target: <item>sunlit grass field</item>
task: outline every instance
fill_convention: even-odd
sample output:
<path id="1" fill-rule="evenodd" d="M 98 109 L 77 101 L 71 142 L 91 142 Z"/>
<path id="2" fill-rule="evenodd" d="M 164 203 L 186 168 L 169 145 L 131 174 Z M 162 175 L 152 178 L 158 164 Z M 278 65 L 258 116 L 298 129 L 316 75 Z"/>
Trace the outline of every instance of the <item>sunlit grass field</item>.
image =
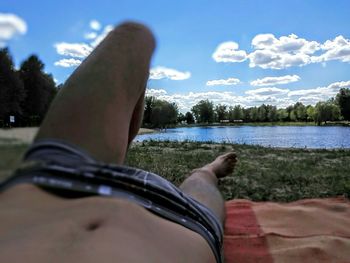
<path id="1" fill-rule="evenodd" d="M 220 181 L 220 187 L 225 199 L 242 198 L 258 201 L 292 201 L 307 198 L 344 196 L 350 197 L 350 149 L 328 150 L 294 149 L 269 148 L 257 146 L 188 142 L 165 142 L 149 141 L 131 145 L 126 161 L 127 165 L 138 167 L 161 175 L 177 185 L 181 183 L 185 176 L 189 174 L 191 170 L 212 161 L 217 155 L 233 150 L 237 153 L 239 161 L 233 174 Z M 18 164 L 20 157 L 28 146 L 28 144 L 20 143 L 14 143 L 14 141 L 2 139 L 0 143 L 0 180 L 6 178 Z"/>

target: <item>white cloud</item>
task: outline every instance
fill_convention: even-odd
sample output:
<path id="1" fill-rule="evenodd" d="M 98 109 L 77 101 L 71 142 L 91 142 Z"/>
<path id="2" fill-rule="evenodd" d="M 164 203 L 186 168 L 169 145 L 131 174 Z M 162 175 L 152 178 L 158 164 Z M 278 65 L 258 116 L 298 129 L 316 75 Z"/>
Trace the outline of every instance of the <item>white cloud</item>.
<path id="1" fill-rule="evenodd" d="M 99 21 L 95 20 L 91 20 L 90 23 L 90 28 L 97 31 L 101 29 L 101 25 Z"/>
<path id="2" fill-rule="evenodd" d="M 252 41 L 252 46 L 256 50 L 249 54 L 250 63 L 250 67 L 260 67 L 265 69 L 269 68 L 274 69 L 281 69 L 294 66 L 302 66 L 313 62 L 311 55 L 321 49 L 321 44 L 315 41 L 309 41 L 294 34 L 290 34 L 289 36 L 281 36 L 280 38 L 276 38 L 273 34 L 257 34 Z"/>
<path id="3" fill-rule="evenodd" d="M 255 86 L 269 86 L 273 85 L 286 84 L 299 81 L 300 79 L 301 78 L 297 75 L 284 75 L 286 76 L 272 77 L 267 77 L 260 79 L 255 80 L 250 82 L 250 85 Z"/>
<path id="4" fill-rule="evenodd" d="M 93 41 L 89 43 L 68 43 L 64 42 L 58 43 L 54 45 L 58 54 L 61 55 L 71 57 L 70 59 L 63 59 L 55 63 L 56 66 L 68 67 L 80 65 L 81 61 L 76 59 L 71 59 L 74 58 L 78 58 L 83 59 L 88 56 L 97 45 L 107 36 L 109 32 L 113 30 L 114 27 L 111 25 L 107 25 L 99 35 L 95 32 L 89 32 L 84 35 L 85 39 Z M 97 21 L 91 21 L 90 26 L 97 28 L 97 24 L 91 22 L 99 22 Z"/>
<path id="5" fill-rule="evenodd" d="M 282 107 L 286 107 L 296 102 L 292 101 L 289 97 L 283 98 L 279 98 L 272 96 L 263 96 L 259 95 L 243 96 L 236 95 L 232 92 L 218 92 L 214 91 L 202 92 L 190 92 L 186 94 L 168 94 L 164 89 L 156 90 L 152 89 L 150 94 L 151 94 L 159 99 L 177 103 L 180 111 L 184 113 L 188 111 L 197 103 L 201 100 L 205 100 L 207 99 L 211 101 L 215 104 L 222 104 L 230 106 L 239 105 L 244 107 L 259 106 L 263 103 L 267 104 L 276 105 Z"/>
<path id="6" fill-rule="evenodd" d="M 74 57 L 79 58 L 84 58 L 90 54 L 93 48 L 87 44 L 83 43 L 70 43 L 63 42 L 55 44 L 55 46 L 57 53 L 61 55 Z"/>
<path id="7" fill-rule="evenodd" d="M 191 73 L 189 72 L 182 72 L 174 69 L 158 66 L 159 67 L 152 68 L 150 71 L 150 76 L 149 78 L 154 80 L 165 79 L 163 78 L 174 80 L 183 80 L 187 79 L 191 77 Z"/>
<path id="8" fill-rule="evenodd" d="M 252 46 L 256 48 L 257 49 L 266 49 L 274 45 L 276 41 L 276 39 L 274 35 L 272 34 L 259 34 L 255 36 L 252 41 Z"/>
<path id="9" fill-rule="evenodd" d="M 167 93 L 164 89 L 146 89 L 146 96 L 153 96 L 158 97 L 164 95 L 168 94 Z"/>
<path id="10" fill-rule="evenodd" d="M 101 34 L 96 36 L 96 37 L 92 43 L 91 44 L 91 45 L 94 49 L 108 34 L 110 32 L 114 29 L 114 26 L 110 25 L 106 25 L 108 26 L 105 26 Z"/>
<path id="11" fill-rule="evenodd" d="M 252 52 L 248 54 L 243 50 L 239 50 L 237 42 L 225 42 L 219 45 L 213 55 L 214 60 L 217 62 L 241 62 L 249 58 L 249 67 L 259 67 L 265 69 L 282 69 L 295 66 L 304 66 L 313 63 L 320 63 L 332 60 L 338 60 L 342 62 L 350 62 L 350 40 L 341 35 L 338 36 L 332 40 L 326 40 L 323 44 L 316 41 L 307 40 L 299 37 L 295 34 L 291 34 L 287 36 L 282 36 L 278 38 L 269 33 L 270 34 L 259 34 L 254 37 L 251 42 L 253 50 Z"/>
<path id="12" fill-rule="evenodd" d="M 236 78 L 229 78 L 227 79 L 211 80 L 207 81 L 206 85 L 209 86 L 215 86 L 220 85 L 218 86 L 227 85 L 236 85 L 240 83 L 240 80 Z"/>
<path id="13" fill-rule="evenodd" d="M 270 96 L 274 95 L 275 96 L 279 96 L 287 94 L 290 91 L 287 89 L 281 89 L 273 87 L 267 87 L 265 88 L 260 88 L 252 90 L 249 90 L 245 92 L 246 94 L 251 95 L 266 96 Z"/>
<path id="14" fill-rule="evenodd" d="M 114 27 L 111 25 L 107 25 L 99 35 L 95 32 L 89 32 L 84 35 L 85 39 L 91 40 L 91 43 L 68 43 L 64 42 L 58 43 L 54 45 L 58 54 L 61 55 L 71 57 L 70 59 L 63 59 L 55 63 L 56 67 L 57 66 L 67 67 L 76 66 L 81 63 L 81 61 L 73 58 L 83 59 L 88 56 L 97 45 L 107 36 L 109 32 L 113 30 Z M 90 24 L 90 27 L 97 30 L 97 25 L 101 26 L 97 21 L 93 20 Z"/>
<path id="15" fill-rule="evenodd" d="M 339 60 L 343 62 L 350 62 L 350 39 L 346 39 L 342 35 L 338 36 L 333 40 L 328 40 L 322 45 L 322 49 L 326 51 L 326 52 L 319 57 L 315 58 L 317 62 L 324 61 L 335 60 Z"/>
<path id="16" fill-rule="evenodd" d="M 242 62 L 246 60 L 247 58 L 247 53 L 243 50 L 239 50 L 239 45 L 235 42 L 229 41 L 231 42 L 224 42 L 219 45 L 216 49 L 212 56 L 213 59 L 217 62 Z"/>
<path id="17" fill-rule="evenodd" d="M 319 87 L 311 89 L 303 89 L 291 91 L 288 94 L 288 96 L 318 96 L 326 98 L 329 98 L 337 94 L 338 90 L 342 88 L 350 88 L 350 81 L 339 81 L 341 82 L 336 82 L 332 83 L 325 87 Z"/>
<path id="18" fill-rule="evenodd" d="M 6 13 L 0 13 L 0 47 L 1 47 L 5 46 L 7 41 L 11 39 L 17 35 L 24 35 L 27 31 L 27 25 L 25 21 L 21 18 L 14 14 Z"/>
<path id="19" fill-rule="evenodd" d="M 325 87 L 319 87 L 311 89 L 303 89 L 291 91 L 288 94 L 289 97 L 295 100 L 302 102 L 306 104 L 314 105 L 319 101 L 324 101 L 329 99 L 330 98 L 335 96 L 338 92 L 340 88 L 350 88 L 350 81 L 342 81 L 340 82 L 336 82 L 332 83 Z"/>
<path id="20" fill-rule="evenodd" d="M 307 105 L 315 105 L 318 101 L 327 100 L 335 95 L 340 88 L 350 88 L 350 81 L 342 81 L 338 82 L 332 83 L 325 87 L 320 87 L 312 89 L 295 90 L 291 91 L 287 89 L 269 88 L 261 88 L 254 90 L 247 91 L 245 96 L 237 95 L 233 92 L 218 92 L 214 91 L 202 92 L 190 92 L 186 94 L 169 94 L 165 89 L 148 89 L 145 93 L 149 96 L 154 96 L 160 99 L 177 103 L 181 112 L 185 113 L 186 111 L 190 111 L 191 107 L 193 106 L 201 100 L 205 100 L 207 99 L 211 101 L 215 104 L 222 104 L 230 106 L 239 105 L 246 107 L 260 106 L 262 103 L 276 106 L 279 108 L 284 108 L 294 104 L 297 102 L 301 102 Z"/>
<path id="21" fill-rule="evenodd" d="M 68 67 L 74 67 L 80 65 L 82 61 L 77 59 L 71 58 L 69 59 L 62 59 L 54 63 L 55 66 Z"/>
<path id="22" fill-rule="evenodd" d="M 94 39 L 98 36 L 96 32 L 88 32 L 90 33 L 86 33 L 84 36 L 85 39 Z"/>

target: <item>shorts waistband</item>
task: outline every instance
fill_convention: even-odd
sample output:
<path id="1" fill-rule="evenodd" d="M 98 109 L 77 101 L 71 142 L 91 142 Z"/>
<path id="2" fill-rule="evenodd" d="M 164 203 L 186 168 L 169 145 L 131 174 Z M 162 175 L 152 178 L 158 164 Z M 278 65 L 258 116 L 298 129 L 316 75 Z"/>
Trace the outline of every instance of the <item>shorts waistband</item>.
<path id="1" fill-rule="evenodd" d="M 105 163 L 97 161 L 86 152 L 73 145 L 63 141 L 47 139 L 35 142 L 27 151 L 23 159 L 23 164 L 12 177 L 0 184 L 0 192 L 14 185 L 21 183 L 32 183 L 52 192 L 66 197 L 73 198 L 95 195 L 120 198 L 125 198 L 140 205 L 159 216 L 184 226 L 198 233 L 206 239 L 215 255 L 217 262 L 222 262 L 222 256 L 223 228 L 218 218 L 208 208 L 184 193 L 170 182 L 156 174 L 139 169 L 126 166 Z"/>

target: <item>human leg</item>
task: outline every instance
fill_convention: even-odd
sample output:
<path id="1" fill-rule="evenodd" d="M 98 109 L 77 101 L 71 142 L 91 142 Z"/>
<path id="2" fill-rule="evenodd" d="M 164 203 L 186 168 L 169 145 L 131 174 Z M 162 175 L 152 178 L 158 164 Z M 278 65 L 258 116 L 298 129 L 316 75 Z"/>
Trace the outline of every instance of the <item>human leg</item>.
<path id="1" fill-rule="evenodd" d="M 61 139 L 77 146 L 87 151 L 97 160 L 122 164 L 124 160 L 128 145 L 136 135 L 142 119 L 144 93 L 149 72 L 149 62 L 155 46 L 155 42 L 152 33 L 142 25 L 133 23 L 124 23 L 112 31 L 76 70 L 66 82 L 64 86 L 53 103 L 41 127 L 35 140 L 44 139 Z"/>
<path id="2" fill-rule="evenodd" d="M 233 171 L 236 161 L 236 157 L 235 153 L 231 152 L 225 154 L 218 157 L 211 163 L 206 165 L 201 168 L 193 170 L 191 174 L 180 186 L 181 189 L 192 197 L 212 210 L 217 217 L 223 222 L 225 218 L 224 201 L 220 192 L 217 186 L 218 182 L 218 179 L 224 177 L 228 175 Z"/>
<path id="3" fill-rule="evenodd" d="M 38 256 L 44 258 L 56 257 L 58 262 L 72 262 L 82 258 L 95 262 L 102 259 L 125 258 L 128 263 L 132 257 L 134 262 L 210 262 L 214 260 L 214 254 L 208 242 L 199 233 L 151 213 L 142 207 L 122 198 L 89 197 L 70 200 L 51 195 L 51 199 L 41 196 L 49 194 L 34 186 L 30 185 L 28 189 L 12 188 L 13 198 L 8 198 L 8 203 L 4 202 L 0 214 L 1 222 L 7 221 L 2 229 L 9 229 L 8 236 L 3 243 L 12 246 L 12 250 L 23 251 L 27 248 L 28 253 L 37 252 Z M 152 47 L 148 47 L 148 52 L 140 51 L 153 41 L 151 34 L 141 26 L 127 24 L 115 30 L 87 60 L 82 64 L 68 81 L 54 103 L 36 139 L 52 138 L 65 140 L 84 149 L 97 159 L 108 162 L 122 163 L 128 144 L 136 134 L 140 122 L 145 80 L 147 76 L 149 59 Z M 16 241 L 21 234 L 11 231 L 18 227 L 14 222 L 13 217 L 23 226 L 28 226 L 26 232 L 28 239 L 19 245 Z M 38 262 L 34 256 L 27 256 L 11 253 L 8 258 L 16 256 Z M 218 176 L 215 166 L 207 166 L 208 170 Z M 7 212 L 11 209 L 24 213 L 15 215 Z M 47 207 L 47 211 L 38 211 L 37 206 Z M 62 246 L 62 253 L 58 252 L 58 244 Z M 36 244 L 49 245 L 44 249 Z M 189 185 L 188 193 L 194 192 Z M 20 198 L 20 193 L 24 200 L 29 201 L 25 203 Z M 206 203 L 204 199 L 197 198 L 201 202 Z M 30 218 L 26 214 L 34 212 Z M 11 251 L 5 247 L 2 251 Z M 105 88 L 102 92 L 98 87 Z M 47 241 L 47 237 L 54 238 Z M 27 246 L 34 243 L 33 247 Z M 31 198 L 36 201 L 30 202 Z"/>

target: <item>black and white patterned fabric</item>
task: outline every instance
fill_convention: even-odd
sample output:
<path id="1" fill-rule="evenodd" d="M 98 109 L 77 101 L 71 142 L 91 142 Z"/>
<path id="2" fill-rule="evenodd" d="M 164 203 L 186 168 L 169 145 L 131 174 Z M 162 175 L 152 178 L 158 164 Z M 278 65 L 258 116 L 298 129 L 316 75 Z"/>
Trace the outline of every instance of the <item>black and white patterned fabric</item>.
<path id="1" fill-rule="evenodd" d="M 73 145 L 57 140 L 41 140 L 34 143 L 28 150 L 24 156 L 22 164 L 12 177 L 0 184 L 0 192 L 14 185 L 21 183 L 31 183 L 55 194 L 68 198 L 79 198 L 98 195 L 108 197 L 123 198 L 136 203 L 153 213 L 161 217 L 181 225 L 196 232 L 206 239 L 215 255 L 217 262 L 222 262 L 223 227 L 218 218 L 205 206 L 184 193 L 170 182 L 156 174 L 130 167 L 104 163 L 95 160 L 82 150 Z"/>

